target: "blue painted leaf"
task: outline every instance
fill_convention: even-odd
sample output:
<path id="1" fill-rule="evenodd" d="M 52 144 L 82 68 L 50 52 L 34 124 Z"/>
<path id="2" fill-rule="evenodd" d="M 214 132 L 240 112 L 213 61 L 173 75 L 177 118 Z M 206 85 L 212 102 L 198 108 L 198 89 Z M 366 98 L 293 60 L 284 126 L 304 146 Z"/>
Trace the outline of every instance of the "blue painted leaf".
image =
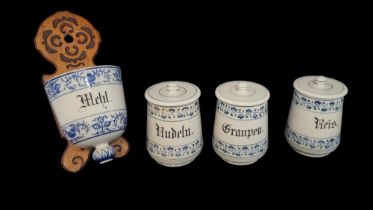
<path id="1" fill-rule="evenodd" d="M 104 127 L 109 127 L 111 123 L 111 121 L 106 122 L 104 123 Z"/>

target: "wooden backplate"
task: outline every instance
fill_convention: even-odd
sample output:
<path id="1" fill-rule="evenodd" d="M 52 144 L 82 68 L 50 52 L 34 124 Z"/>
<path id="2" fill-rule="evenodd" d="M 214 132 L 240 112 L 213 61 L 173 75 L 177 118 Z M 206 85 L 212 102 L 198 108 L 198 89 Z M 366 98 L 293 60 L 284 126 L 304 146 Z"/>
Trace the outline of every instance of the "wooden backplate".
<path id="1" fill-rule="evenodd" d="M 52 74 L 48 75 L 44 74 L 42 78 L 43 83 L 56 76 L 66 72 L 81 68 L 95 66 L 94 62 L 94 58 L 97 53 L 101 39 L 99 32 L 94 28 L 92 24 L 81 16 L 65 11 L 61 11 L 54 14 L 43 21 L 39 27 L 34 41 L 36 49 L 41 53 L 43 57 L 53 64 L 56 68 L 56 71 Z M 69 142 L 64 152 L 61 161 L 63 168 L 70 172 L 77 172 L 83 168 L 89 158 L 92 148 L 79 148 Z M 116 149 L 116 153 L 115 157 L 121 157 L 128 153 L 129 145 L 127 141 L 123 138 L 119 138 L 119 139 L 111 143 Z M 61 137 L 63 137 L 61 130 L 60 132 Z"/>

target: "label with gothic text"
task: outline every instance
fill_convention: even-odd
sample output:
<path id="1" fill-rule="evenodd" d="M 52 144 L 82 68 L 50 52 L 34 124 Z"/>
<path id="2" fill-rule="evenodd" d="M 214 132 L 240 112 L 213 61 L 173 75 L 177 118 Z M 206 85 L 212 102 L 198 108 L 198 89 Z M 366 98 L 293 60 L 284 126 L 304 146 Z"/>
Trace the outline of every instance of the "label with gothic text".
<path id="1" fill-rule="evenodd" d="M 305 96 L 301 95 L 295 91 L 288 117 L 287 125 L 295 132 L 304 136 L 312 138 L 317 138 L 321 139 L 338 136 L 341 130 L 342 113 L 343 99 L 329 100 L 312 99 Z"/>
<path id="2" fill-rule="evenodd" d="M 161 158 L 176 159 L 190 157 L 199 153 L 202 148 L 203 144 L 201 124 L 201 119 L 199 111 L 199 106 L 198 101 L 187 105 L 176 107 L 163 107 L 148 103 L 147 135 L 147 150 L 153 155 Z"/>
<path id="3" fill-rule="evenodd" d="M 147 137 L 156 143 L 164 145 L 173 146 L 178 146 L 190 143 L 194 141 L 202 135 L 201 130 L 200 116 L 199 114 L 194 117 L 188 120 L 175 122 L 162 121 L 152 118 L 148 117 L 147 126 Z"/>
<path id="4" fill-rule="evenodd" d="M 98 66 L 70 72 L 58 76 L 46 82 L 44 87 L 58 123 L 62 134 L 71 142 L 75 144 L 80 144 L 91 138 L 108 134 L 122 132 L 125 130 L 127 123 L 127 113 L 121 77 L 121 72 L 119 67 L 111 66 Z"/>
<path id="5" fill-rule="evenodd" d="M 213 148 L 219 153 L 235 158 L 248 160 L 257 158 L 261 156 L 266 152 L 268 145 L 268 139 L 267 134 L 268 126 L 267 103 L 250 107 L 243 107 L 230 105 L 220 101 L 217 101 L 217 109 L 215 117 L 213 136 Z"/>
<path id="6" fill-rule="evenodd" d="M 268 124 L 267 109 L 267 104 L 260 105 L 251 107 L 230 107 L 224 106 L 225 110 L 221 108 L 223 102 L 218 101 L 217 107 L 218 106 L 215 117 L 214 130 L 214 136 L 219 139 L 230 143 L 236 145 L 247 145 L 254 144 L 266 139 L 267 135 Z"/>

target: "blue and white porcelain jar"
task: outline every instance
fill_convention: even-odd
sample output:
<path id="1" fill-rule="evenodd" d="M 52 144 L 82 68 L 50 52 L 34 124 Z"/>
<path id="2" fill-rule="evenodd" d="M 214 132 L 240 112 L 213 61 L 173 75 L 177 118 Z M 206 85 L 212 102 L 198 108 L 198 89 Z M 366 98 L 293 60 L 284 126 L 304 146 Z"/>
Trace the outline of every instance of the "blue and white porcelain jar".
<path id="1" fill-rule="evenodd" d="M 269 91 L 263 86 L 254 82 L 242 81 L 233 81 L 224 83 L 217 87 L 215 92 L 217 99 L 217 104 L 214 127 L 212 144 L 215 151 L 223 160 L 231 164 L 238 165 L 247 165 L 255 162 L 264 155 L 268 147 L 268 109 L 267 102 L 270 96 Z"/>
<path id="2" fill-rule="evenodd" d="M 113 159 L 115 152 L 114 148 L 109 145 L 109 143 L 119 138 L 125 131 L 127 124 L 127 112 L 121 75 L 121 70 L 118 66 L 105 65 L 79 69 L 56 76 L 45 82 L 44 87 L 57 122 L 63 136 L 71 143 L 79 147 L 84 148 L 94 147 L 96 148 L 92 155 L 93 159 L 101 163 L 107 162 Z"/>
<path id="3" fill-rule="evenodd" d="M 311 157 L 322 157 L 328 155 L 336 149 L 340 143 L 340 138 L 342 118 L 342 114 L 344 97 L 348 91 L 347 87 L 342 83 L 334 79 L 321 76 L 305 76 L 295 80 L 293 84 L 295 88 L 285 131 L 286 138 L 291 147 L 297 152 L 303 155 Z"/>
<path id="4" fill-rule="evenodd" d="M 147 100 L 147 140 L 146 144 L 147 150 L 152 158 L 162 165 L 170 167 L 176 167 L 185 165 L 191 162 L 198 156 L 202 149 L 203 145 L 199 100 L 201 93 L 198 87 L 190 83 L 177 81 L 165 82 L 156 84 L 148 88 L 145 93 L 145 97 Z"/>

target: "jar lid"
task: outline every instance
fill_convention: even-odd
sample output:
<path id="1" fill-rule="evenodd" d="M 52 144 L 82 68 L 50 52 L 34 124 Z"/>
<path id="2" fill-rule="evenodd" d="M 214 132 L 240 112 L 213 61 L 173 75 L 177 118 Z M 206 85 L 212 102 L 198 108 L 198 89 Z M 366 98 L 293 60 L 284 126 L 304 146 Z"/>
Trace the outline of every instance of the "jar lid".
<path id="1" fill-rule="evenodd" d="M 307 96 L 314 98 L 327 99 L 334 99 L 343 97 L 347 94 L 348 90 L 346 86 L 341 82 L 334 79 L 322 76 L 306 76 L 298 78 L 294 81 L 293 85 L 296 90 L 300 93 Z"/>
<path id="2" fill-rule="evenodd" d="M 187 82 L 177 81 L 166 81 L 168 82 L 163 82 L 155 84 L 150 87 L 146 90 L 145 95 L 146 100 L 154 104 L 164 106 L 178 106 L 185 105 L 191 103 L 195 101 L 200 97 L 201 93 L 199 88 L 195 85 Z"/>
<path id="3" fill-rule="evenodd" d="M 215 93 L 216 97 L 220 100 L 226 103 L 239 106 L 252 106 L 261 104 L 267 102 L 270 96 L 269 91 L 263 86 L 259 84 L 253 82 L 245 81 L 232 81 L 221 84 L 217 87 Z"/>

